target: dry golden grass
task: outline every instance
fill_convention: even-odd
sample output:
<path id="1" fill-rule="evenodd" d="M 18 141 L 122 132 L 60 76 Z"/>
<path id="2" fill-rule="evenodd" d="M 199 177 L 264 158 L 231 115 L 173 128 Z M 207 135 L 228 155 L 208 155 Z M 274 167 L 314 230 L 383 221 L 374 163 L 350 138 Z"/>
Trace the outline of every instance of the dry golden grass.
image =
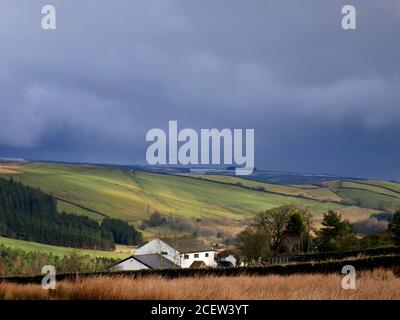
<path id="1" fill-rule="evenodd" d="M 282 299 L 287 300 L 318 299 L 331 299 L 342 300 L 365 299 L 400 300 L 400 279 L 395 277 L 392 271 L 380 269 L 372 272 L 361 272 L 358 276 L 356 290 L 344 290 L 341 286 L 342 277 L 338 275 L 294 275 L 285 277 L 276 275 L 266 276 L 213 277 L 169 279 L 158 277 L 151 277 L 134 279 L 122 276 L 89 278 L 75 281 L 62 281 L 57 284 L 57 289 L 47 291 L 42 289 L 40 285 L 20 285 L 9 283 L 0 283 L 0 299 L 52 299 L 75 300 L 166 300 L 219 299 L 223 300 L 242 299 L 263 299 L 267 300 Z"/>
<path id="2" fill-rule="evenodd" d="M 1 164 L 0 167 L 0 174 L 16 174 L 21 173 L 20 169 L 22 165 L 20 164 Z"/>

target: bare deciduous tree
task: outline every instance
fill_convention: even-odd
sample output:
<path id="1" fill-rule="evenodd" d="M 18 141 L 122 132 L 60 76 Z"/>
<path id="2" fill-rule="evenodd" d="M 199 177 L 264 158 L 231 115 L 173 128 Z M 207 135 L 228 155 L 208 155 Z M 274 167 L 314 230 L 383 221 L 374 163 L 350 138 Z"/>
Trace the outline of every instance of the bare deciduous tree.
<path id="1" fill-rule="evenodd" d="M 257 224 L 268 234 L 271 241 L 270 246 L 275 253 L 279 252 L 285 231 L 288 223 L 291 216 L 296 210 L 296 208 L 289 206 L 283 206 L 271 209 L 261 213 L 257 217 Z"/>

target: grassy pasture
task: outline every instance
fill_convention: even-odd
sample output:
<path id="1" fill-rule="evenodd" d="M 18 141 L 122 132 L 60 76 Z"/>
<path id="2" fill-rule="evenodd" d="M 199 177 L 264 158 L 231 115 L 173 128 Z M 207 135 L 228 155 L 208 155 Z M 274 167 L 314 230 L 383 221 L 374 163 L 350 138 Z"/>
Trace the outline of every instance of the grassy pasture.
<path id="1" fill-rule="evenodd" d="M 4 173 L 3 176 L 13 176 L 13 178 L 33 187 L 39 187 L 45 192 L 49 193 L 68 202 L 59 201 L 60 208 L 80 214 L 97 215 L 81 208 L 88 208 L 105 215 L 125 220 L 134 223 L 148 216 L 149 212 L 158 211 L 164 214 L 172 214 L 191 218 L 205 217 L 219 219 L 226 218 L 236 220 L 247 219 L 255 213 L 285 204 L 289 204 L 312 209 L 317 215 L 330 208 L 340 210 L 345 208 L 340 204 L 333 202 L 322 202 L 290 196 L 305 192 L 316 192 L 315 190 L 301 189 L 296 187 L 268 185 L 266 187 L 279 194 L 258 191 L 240 187 L 232 184 L 237 180 L 226 181 L 232 177 L 224 177 L 228 179 L 222 183 L 213 183 L 204 179 L 195 179 L 183 176 L 175 176 L 138 171 L 134 172 L 111 167 L 79 165 L 39 164 L 28 164 L 18 167 L 17 173 Z M 256 186 L 260 183 L 233 177 L 231 179 L 239 179 L 241 183 Z M 323 193 L 328 191 L 320 190 L 318 192 Z"/>
<path id="2" fill-rule="evenodd" d="M 297 186 L 289 185 L 275 184 L 260 182 L 252 180 L 240 178 L 232 176 L 214 175 L 186 175 L 186 176 L 199 179 L 227 184 L 243 186 L 243 187 L 264 190 L 267 192 L 276 193 L 283 195 L 290 196 L 298 196 L 314 200 L 339 202 L 343 199 L 331 190 L 327 188 L 319 188 L 321 187 L 307 185 L 303 186 Z"/>
<path id="3" fill-rule="evenodd" d="M 338 193 L 345 198 L 355 201 L 357 205 L 361 205 L 382 210 L 400 208 L 400 198 L 396 198 L 388 195 L 383 194 L 379 194 L 371 191 L 351 188 L 339 188 Z"/>
<path id="4" fill-rule="evenodd" d="M 379 194 L 386 195 L 398 198 L 400 199 L 400 189 L 399 192 L 398 192 L 387 189 L 382 186 L 377 185 L 370 183 L 366 183 L 355 181 L 342 181 L 341 184 L 341 188 L 345 188 L 360 189 L 368 191 Z"/>
<path id="5" fill-rule="evenodd" d="M 368 184 L 380 187 L 383 189 L 391 190 L 395 192 L 400 193 L 400 183 L 393 182 L 387 181 L 364 181 L 361 183 Z"/>
<path id="6" fill-rule="evenodd" d="M 214 221 L 214 229 L 235 230 L 232 234 L 240 231 L 242 227 L 250 223 L 255 213 L 283 205 L 293 205 L 310 210 L 314 215 L 314 221 L 318 225 L 325 210 L 334 209 L 351 221 L 365 219 L 371 214 L 382 211 L 384 205 L 400 208 L 400 184 L 381 181 L 335 181 L 325 182 L 318 185 L 284 185 L 264 183 L 236 177 L 215 175 L 170 175 L 127 170 L 107 166 L 31 163 L 20 165 L 0 165 L 0 177 L 10 177 L 32 187 L 37 187 L 59 199 L 58 206 L 60 210 L 89 216 L 99 221 L 107 216 L 125 220 L 137 226 L 153 212 L 157 210 L 162 214 L 180 216 L 186 218 L 205 218 Z M 161 230 L 145 229 L 144 234 L 145 238 L 152 237 Z M 62 254 L 68 249 L 48 246 L 51 253 L 61 250 Z M 24 248 L 31 250 L 27 242 Z M 23 247 L 22 243 L 17 244 Z"/>
<path id="7" fill-rule="evenodd" d="M 18 249 L 22 250 L 26 252 L 37 252 L 47 254 L 51 254 L 56 255 L 61 257 L 67 255 L 73 251 L 75 251 L 81 255 L 89 255 L 93 257 L 100 257 L 118 259 L 123 259 L 129 256 L 129 253 L 125 252 L 125 250 L 119 250 L 117 248 L 116 252 L 95 250 L 90 250 L 76 249 L 57 246 L 49 245 L 38 243 L 8 238 L 0 237 L 0 244 L 13 249 Z"/>

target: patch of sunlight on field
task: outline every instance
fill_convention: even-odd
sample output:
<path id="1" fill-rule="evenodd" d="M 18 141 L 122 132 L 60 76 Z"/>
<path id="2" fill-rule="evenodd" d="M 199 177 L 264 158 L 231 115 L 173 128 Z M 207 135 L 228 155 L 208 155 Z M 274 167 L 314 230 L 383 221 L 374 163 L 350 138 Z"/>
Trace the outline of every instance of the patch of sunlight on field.
<path id="1" fill-rule="evenodd" d="M 379 186 L 392 189 L 393 190 L 397 192 L 400 192 L 400 183 L 387 181 L 369 181 L 367 182 L 378 186 Z"/>
<path id="2" fill-rule="evenodd" d="M 74 165 L 34 163 L 19 166 L 19 174 L 0 174 L 4 176 L 12 176 L 16 180 L 33 187 L 39 187 L 44 191 L 71 203 L 58 204 L 60 208 L 70 209 L 77 214 L 87 214 L 87 210 L 77 208 L 81 206 L 101 213 L 111 217 L 118 218 L 134 223 L 148 217 L 149 213 L 156 211 L 166 215 L 176 215 L 189 218 L 206 217 L 216 219 L 227 218 L 237 221 L 250 220 L 256 213 L 287 204 L 309 209 L 319 218 L 325 210 L 334 209 L 341 212 L 350 208 L 337 202 L 320 201 L 290 196 L 306 193 L 311 197 L 324 198 L 332 196 L 329 189 L 314 189 L 261 183 L 234 177 L 215 176 L 207 176 L 207 179 L 221 179 L 221 184 L 191 177 L 170 175 L 128 170 L 112 167 L 89 165 Z M 274 194 L 250 189 L 261 185 Z M 245 184 L 250 188 L 234 185 L 238 182 Z M 365 217 L 370 212 L 366 208 Z M 363 208 L 357 210 L 363 213 Z M 87 215 L 93 216 L 93 212 Z"/>
<path id="3" fill-rule="evenodd" d="M 350 188 L 339 188 L 337 192 L 345 198 L 350 199 L 362 205 L 374 208 L 381 209 L 385 209 L 385 207 L 400 208 L 400 199 L 396 198 L 386 195 L 378 194 L 374 192 L 366 190 L 362 190 Z"/>
<path id="4" fill-rule="evenodd" d="M 18 164 L 1 164 L 0 167 L 0 174 L 18 174 L 20 172 L 19 169 L 22 166 Z"/>
<path id="5" fill-rule="evenodd" d="M 210 181 L 238 186 L 255 189 L 259 191 L 263 191 L 282 194 L 282 195 L 293 196 L 299 196 L 312 199 L 326 201 L 331 201 L 338 202 L 343 199 L 331 190 L 327 188 L 319 188 L 314 185 L 311 189 L 309 185 L 308 187 L 296 186 L 276 184 L 266 183 L 232 176 L 214 175 L 193 175 L 185 174 L 183 176 Z"/>
<path id="6" fill-rule="evenodd" d="M 376 193 L 380 193 L 384 194 L 398 198 L 400 198 L 400 193 L 383 188 L 383 186 L 378 186 L 367 183 L 362 183 L 346 181 L 342 181 L 344 182 L 341 182 L 341 187 L 344 188 L 348 188 L 361 189 L 369 191 Z"/>

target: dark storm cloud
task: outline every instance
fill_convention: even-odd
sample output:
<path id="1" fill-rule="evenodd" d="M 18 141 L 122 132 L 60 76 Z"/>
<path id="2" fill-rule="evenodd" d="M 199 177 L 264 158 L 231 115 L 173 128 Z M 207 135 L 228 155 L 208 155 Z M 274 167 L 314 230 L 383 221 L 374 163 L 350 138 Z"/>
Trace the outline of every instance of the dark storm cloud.
<path id="1" fill-rule="evenodd" d="M 348 1 L 291 1 L 287 0 L 217 1 L 206 0 L 178 1 L 155 0 L 151 1 L 58 1 L 9 0 L 1 2 L 0 19 L 0 155 L 82 161 L 135 163 L 145 161 L 145 135 L 148 129 L 156 127 L 166 128 L 169 120 L 178 120 L 179 127 L 208 128 L 256 128 L 256 166 L 269 169 L 336 173 L 344 175 L 400 179 L 399 163 L 400 105 L 400 6 L 399 1 L 349 1 L 358 8 L 358 31 L 341 30 L 341 9 Z M 46 32 L 40 28 L 41 6 L 53 3 L 57 9 L 57 31 Z"/>

